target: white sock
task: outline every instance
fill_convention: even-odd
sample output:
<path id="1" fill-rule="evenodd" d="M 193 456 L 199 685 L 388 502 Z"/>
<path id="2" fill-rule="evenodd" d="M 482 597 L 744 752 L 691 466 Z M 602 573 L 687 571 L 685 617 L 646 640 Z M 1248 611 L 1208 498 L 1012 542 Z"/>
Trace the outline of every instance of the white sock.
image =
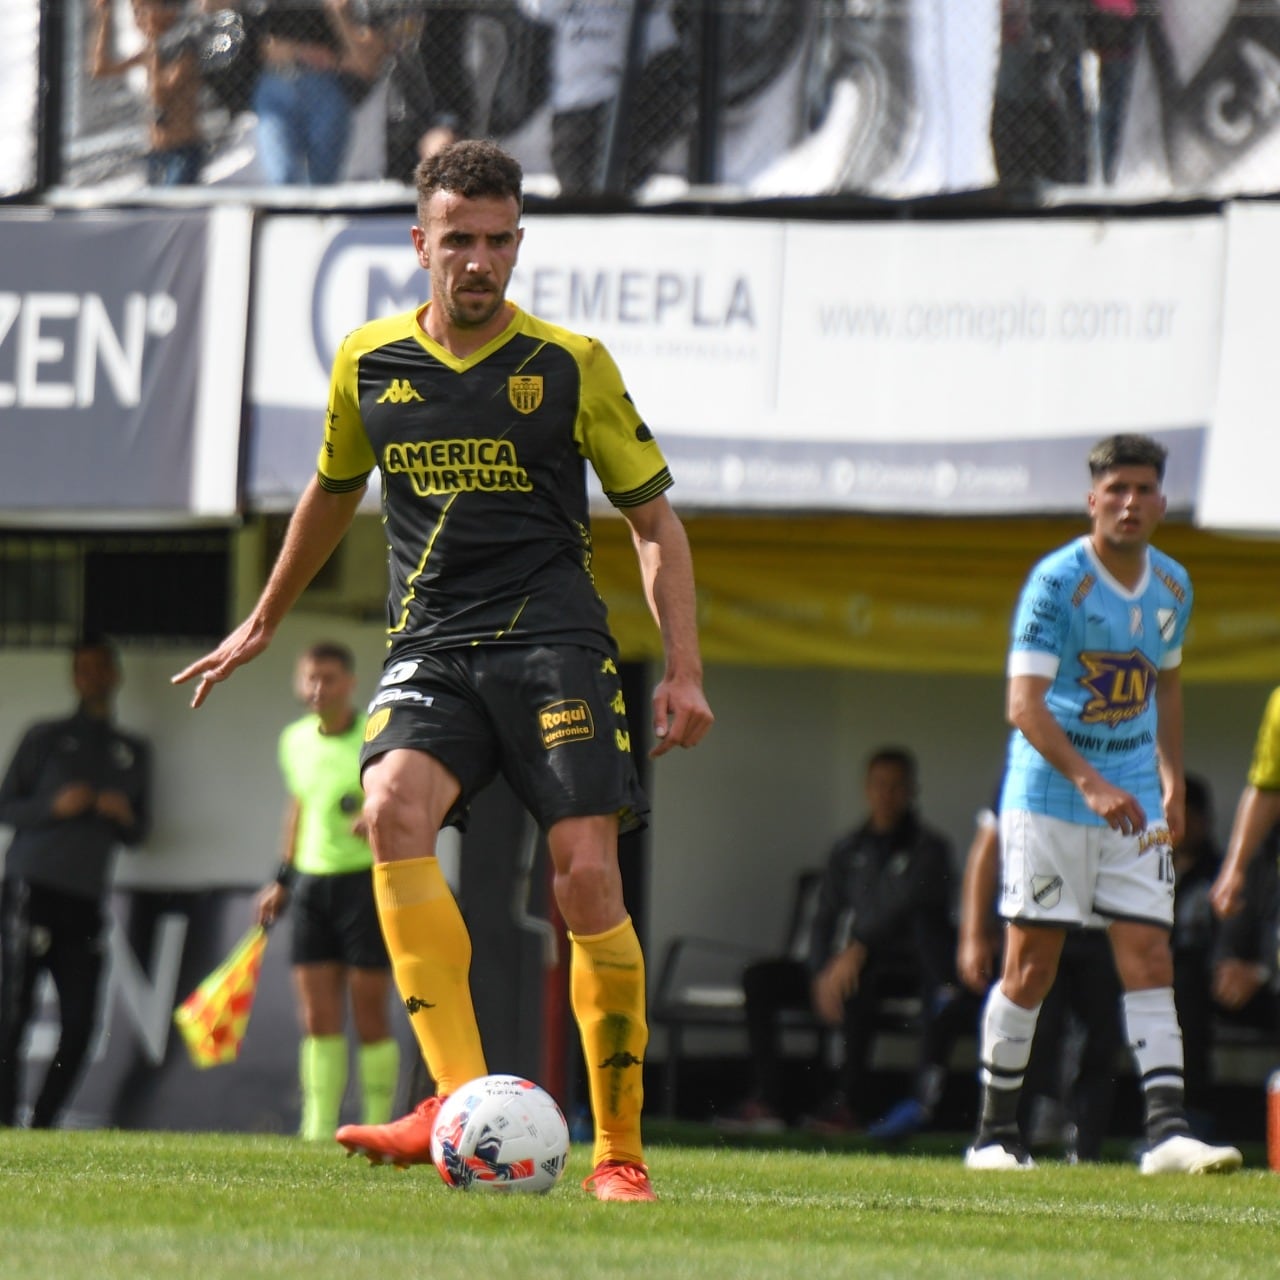
<path id="1" fill-rule="evenodd" d="M 1175 1085 L 1182 1088 L 1184 1063 L 1182 1034 L 1177 1018 L 1172 986 L 1124 993 L 1123 1008 L 1130 1049 L 1134 1057 L 1142 1087 Z"/>
<path id="2" fill-rule="evenodd" d="M 1027 1010 L 1009 1000 L 998 983 L 992 986 L 985 1003 L 981 1027 L 979 1080 L 983 1085 L 997 1090 L 1012 1091 L 1021 1089 L 1041 1004 Z"/>

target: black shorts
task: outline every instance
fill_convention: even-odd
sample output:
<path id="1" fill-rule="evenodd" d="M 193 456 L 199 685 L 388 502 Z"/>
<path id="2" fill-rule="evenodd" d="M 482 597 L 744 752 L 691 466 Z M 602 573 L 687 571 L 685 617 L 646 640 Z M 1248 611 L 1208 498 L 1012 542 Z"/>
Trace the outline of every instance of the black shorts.
<path id="1" fill-rule="evenodd" d="M 292 936 L 291 959 L 293 964 L 337 963 L 353 968 L 387 970 L 390 965 L 375 905 L 371 869 L 328 875 L 299 874 L 291 894 Z"/>
<path id="2" fill-rule="evenodd" d="M 418 658 L 394 659 L 387 664 L 369 712 L 360 765 L 392 749 L 416 749 L 434 756 L 461 782 L 460 796 L 445 823 L 465 829 L 468 808 L 475 795 L 500 771 L 544 831 L 568 816 L 617 815 L 623 833 L 643 827 L 649 810 L 632 755 L 620 677 L 612 657 L 578 646 L 497 646 L 443 651 Z"/>

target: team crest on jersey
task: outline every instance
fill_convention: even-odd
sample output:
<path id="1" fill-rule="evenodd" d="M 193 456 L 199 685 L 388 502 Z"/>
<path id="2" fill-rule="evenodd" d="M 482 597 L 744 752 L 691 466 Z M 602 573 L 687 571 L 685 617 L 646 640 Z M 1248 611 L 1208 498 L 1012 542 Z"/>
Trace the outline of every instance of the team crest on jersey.
<path id="1" fill-rule="evenodd" d="M 1177 611 L 1169 608 L 1157 609 L 1157 618 L 1159 630 L 1163 640 L 1167 643 L 1172 641 L 1176 629 L 1177 617 Z"/>
<path id="2" fill-rule="evenodd" d="M 366 723 L 364 735 L 365 742 L 369 742 L 376 738 L 385 728 L 391 716 L 391 708 L 384 707 L 370 716 Z"/>
<path id="3" fill-rule="evenodd" d="M 542 375 L 519 375 L 508 378 L 508 396 L 510 404 L 519 412 L 526 415 L 533 413 L 542 403 L 544 391 L 544 381 Z"/>
<path id="4" fill-rule="evenodd" d="M 1079 659 L 1085 673 L 1078 681 L 1093 695 L 1081 712 L 1081 723 L 1117 725 L 1138 717 L 1145 711 L 1155 684 L 1157 669 L 1145 655 L 1136 649 L 1124 654 L 1100 651 L 1081 651 Z"/>

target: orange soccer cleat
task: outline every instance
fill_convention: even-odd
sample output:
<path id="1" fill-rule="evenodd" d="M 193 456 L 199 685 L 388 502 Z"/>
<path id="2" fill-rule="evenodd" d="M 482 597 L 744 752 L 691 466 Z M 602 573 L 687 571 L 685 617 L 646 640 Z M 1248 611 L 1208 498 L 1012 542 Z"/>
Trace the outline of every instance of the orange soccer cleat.
<path id="1" fill-rule="evenodd" d="M 364 1155 L 372 1164 L 390 1164 L 404 1169 L 411 1165 L 432 1163 L 431 1142 L 439 1109 L 444 1099 L 438 1095 L 424 1100 L 407 1115 L 389 1123 L 374 1125 L 346 1125 L 336 1130 L 336 1140 L 347 1149 L 349 1155 Z"/>
<path id="2" fill-rule="evenodd" d="M 606 1160 L 599 1163 L 593 1172 L 583 1182 L 584 1189 L 591 1190 L 599 1201 L 636 1201 L 653 1202 L 658 1198 L 652 1186 L 645 1165 L 633 1162 L 612 1160 Z"/>

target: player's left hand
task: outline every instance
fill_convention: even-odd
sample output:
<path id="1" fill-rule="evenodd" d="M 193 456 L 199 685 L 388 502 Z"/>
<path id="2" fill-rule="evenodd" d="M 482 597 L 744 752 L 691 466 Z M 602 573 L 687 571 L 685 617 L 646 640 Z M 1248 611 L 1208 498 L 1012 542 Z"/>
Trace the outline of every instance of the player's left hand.
<path id="1" fill-rule="evenodd" d="M 656 688 L 653 697 L 653 732 L 658 744 L 649 752 L 650 758 L 656 759 L 675 747 L 693 747 L 699 743 L 714 723 L 714 717 L 699 680 L 694 678 L 665 677 Z"/>

